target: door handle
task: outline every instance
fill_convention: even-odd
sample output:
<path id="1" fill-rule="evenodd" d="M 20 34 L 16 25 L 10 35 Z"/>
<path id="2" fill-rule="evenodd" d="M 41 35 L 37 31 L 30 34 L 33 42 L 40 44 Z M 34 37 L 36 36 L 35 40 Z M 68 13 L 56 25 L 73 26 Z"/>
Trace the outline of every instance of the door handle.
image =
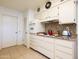
<path id="1" fill-rule="evenodd" d="M 27 34 L 27 32 L 24 33 Z"/>
<path id="2" fill-rule="evenodd" d="M 16 34 L 18 33 L 17 31 Z"/>

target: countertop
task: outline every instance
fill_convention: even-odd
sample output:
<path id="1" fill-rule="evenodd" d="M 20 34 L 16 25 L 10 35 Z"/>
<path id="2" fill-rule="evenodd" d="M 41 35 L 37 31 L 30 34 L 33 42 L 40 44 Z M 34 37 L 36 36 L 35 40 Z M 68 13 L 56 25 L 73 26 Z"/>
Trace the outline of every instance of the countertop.
<path id="1" fill-rule="evenodd" d="M 72 41 L 76 41 L 77 39 L 77 37 L 72 37 L 68 40 L 69 39 L 65 39 L 61 36 L 56 37 L 43 35 L 36 35 L 39 36 L 46 37 L 59 39 L 61 40 Z"/>
<path id="2" fill-rule="evenodd" d="M 62 40 L 71 41 L 76 41 L 77 40 L 77 36 L 74 36 L 69 39 L 65 39 L 61 36 L 56 36 L 58 37 L 46 35 L 39 35 L 31 33 L 30 34 L 38 36 L 46 37 L 50 38 L 54 38 Z"/>

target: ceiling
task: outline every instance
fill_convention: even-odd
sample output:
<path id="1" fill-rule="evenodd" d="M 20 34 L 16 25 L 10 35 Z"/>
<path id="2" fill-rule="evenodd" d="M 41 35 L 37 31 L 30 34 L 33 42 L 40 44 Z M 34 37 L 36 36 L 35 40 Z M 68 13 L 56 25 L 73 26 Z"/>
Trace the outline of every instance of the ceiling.
<path id="1" fill-rule="evenodd" d="M 8 8 L 15 9 L 20 11 L 24 11 L 28 9 L 29 8 L 33 8 L 38 7 L 44 4 L 47 0 L 0 0 L 0 6 L 7 7 Z"/>

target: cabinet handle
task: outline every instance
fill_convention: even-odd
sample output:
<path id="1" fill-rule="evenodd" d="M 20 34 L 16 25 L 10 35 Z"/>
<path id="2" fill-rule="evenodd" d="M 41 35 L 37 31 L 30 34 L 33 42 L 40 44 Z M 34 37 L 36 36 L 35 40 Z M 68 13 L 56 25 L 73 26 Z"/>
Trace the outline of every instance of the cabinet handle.
<path id="1" fill-rule="evenodd" d="M 75 19 L 74 20 L 75 22 Z"/>
<path id="2" fill-rule="evenodd" d="M 62 2 L 65 0 L 60 0 Z"/>
<path id="3" fill-rule="evenodd" d="M 76 3 L 74 0 L 74 5 Z"/>
<path id="4" fill-rule="evenodd" d="M 61 57 L 56 55 L 56 57 L 60 58 L 58 59 L 64 59 Z"/>
<path id="5" fill-rule="evenodd" d="M 59 13 L 58 14 L 59 16 Z"/>
<path id="6" fill-rule="evenodd" d="M 58 9 L 60 8 L 58 7 L 57 7 Z"/>
<path id="7" fill-rule="evenodd" d="M 74 1 L 74 4 L 78 4 L 78 1 Z"/>

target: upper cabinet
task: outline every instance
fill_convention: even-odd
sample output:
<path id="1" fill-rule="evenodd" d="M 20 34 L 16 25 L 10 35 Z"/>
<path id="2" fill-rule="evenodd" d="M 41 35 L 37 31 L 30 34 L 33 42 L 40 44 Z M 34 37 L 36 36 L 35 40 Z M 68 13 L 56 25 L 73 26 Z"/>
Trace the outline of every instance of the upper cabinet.
<path id="1" fill-rule="evenodd" d="M 59 8 L 60 7 L 56 6 L 54 7 L 53 7 L 49 9 L 47 14 L 49 15 L 47 16 L 53 20 L 54 19 L 58 19 L 59 13 Z"/>
<path id="2" fill-rule="evenodd" d="M 76 5 L 77 5 L 75 0 L 50 0 L 51 4 L 50 8 L 45 8 L 46 5 L 44 5 L 41 9 L 40 7 L 40 12 L 36 13 L 38 14 L 37 17 L 40 21 L 40 22 L 49 21 L 53 21 L 54 20 L 59 21 L 59 24 L 65 24 L 72 23 L 76 23 L 76 18 L 77 20 L 76 15 Z"/>
<path id="3" fill-rule="evenodd" d="M 59 9 L 57 5 L 56 7 L 51 7 L 51 8 L 47 10 L 42 13 L 43 20 L 41 21 L 49 21 L 58 20 L 59 11 L 57 10 Z"/>
<path id="4" fill-rule="evenodd" d="M 38 16 L 41 22 L 47 21 L 58 20 L 59 12 L 59 7 L 57 6 L 53 7 L 49 7 L 51 8 L 45 10 L 41 12 L 40 13 L 40 17 Z"/>
<path id="5" fill-rule="evenodd" d="M 76 23 L 76 7 L 75 2 L 71 0 L 72 1 L 68 1 L 64 3 L 59 5 L 59 23 L 61 24 L 72 23 Z"/>
<path id="6" fill-rule="evenodd" d="M 52 2 L 52 6 L 50 7 L 53 7 L 58 5 L 67 1 L 70 1 L 68 0 L 49 0 Z"/>

